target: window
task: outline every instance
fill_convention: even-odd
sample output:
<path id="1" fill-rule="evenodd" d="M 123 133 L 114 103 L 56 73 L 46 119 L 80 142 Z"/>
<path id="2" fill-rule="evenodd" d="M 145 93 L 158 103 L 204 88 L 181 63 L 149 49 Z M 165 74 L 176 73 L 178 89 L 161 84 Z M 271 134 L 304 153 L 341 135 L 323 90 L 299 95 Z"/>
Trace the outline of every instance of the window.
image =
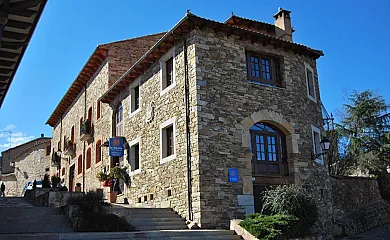
<path id="1" fill-rule="evenodd" d="M 246 55 L 247 73 L 248 81 L 255 83 L 263 84 L 273 86 L 281 86 L 281 79 L 279 59 L 278 58 L 260 54 L 249 52 L 247 52 Z"/>
<path id="2" fill-rule="evenodd" d="M 288 175 L 287 163 L 286 150 L 286 139 L 284 134 L 277 128 L 269 124 L 263 123 L 257 123 L 250 128 L 251 139 L 250 150 L 253 155 L 252 160 L 252 172 L 255 174 L 275 174 Z"/>
<path id="3" fill-rule="evenodd" d="M 67 144 L 66 140 L 67 139 L 65 135 L 63 138 L 63 151 L 65 151 L 67 147 L 68 142 Z"/>
<path id="4" fill-rule="evenodd" d="M 78 164 L 77 162 L 78 166 L 78 172 L 77 170 L 78 174 L 81 174 L 83 170 L 82 171 L 83 167 L 82 164 L 83 164 L 82 160 L 82 156 L 81 154 L 78 158 Z"/>
<path id="5" fill-rule="evenodd" d="M 61 141 L 58 141 L 57 146 L 57 151 L 61 151 Z"/>
<path id="6" fill-rule="evenodd" d="M 97 103 L 97 107 L 96 111 L 97 117 L 96 118 L 97 120 L 101 118 L 101 101 L 98 101 Z"/>
<path id="7" fill-rule="evenodd" d="M 135 80 L 130 86 L 130 104 L 131 108 L 130 115 L 133 114 L 134 114 L 139 111 L 140 105 L 140 79 Z"/>
<path id="8" fill-rule="evenodd" d="M 160 146 L 161 158 L 160 163 L 163 163 L 171 160 L 175 158 L 175 118 L 172 118 L 160 125 Z"/>
<path id="9" fill-rule="evenodd" d="M 75 143 L 74 136 L 74 126 L 72 126 L 71 131 L 71 141 L 73 145 Z"/>
<path id="10" fill-rule="evenodd" d="M 321 138 L 320 129 L 314 126 L 312 126 L 312 133 L 313 149 L 313 153 L 316 154 L 321 154 L 322 152 L 321 146 L 320 144 Z M 324 156 L 318 156 L 315 160 L 317 163 L 324 164 L 323 157 Z"/>
<path id="11" fill-rule="evenodd" d="M 86 169 L 89 169 L 91 166 L 91 148 L 88 148 L 86 158 Z"/>
<path id="12" fill-rule="evenodd" d="M 307 89 L 308 98 L 316 103 L 315 81 L 314 83 L 314 72 L 312 68 L 307 64 L 305 62 L 305 75 L 306 79 Z"/>
<path id="13" fill-rule="evenodd" d="M 47 145 L 46 148 L 46 156 L 50 155 L 51 149 L 51 145 Z M 54 151 L 53 152 L 54 154 Z"/>
<path id="14" fill-rule="evenodd" d="M 101 140 L 98 140 L 95 146 L 95 162 L 97 163 L 101 161 Z"/>
<path id="15" fill-rule="evenodd" d="M 161 93 L 163 94 L 168 91 L 175 86 L 175 69 L 174 52 L 174 48 L 173 48 L 167 52 L 161 59 L 160 63 L 160 67 L 162 71 L 161 78 Z"/>
<path id="16" fill-rule="evenodd" d="M 123 110 L 122 105 L 120 102 L 116 110 L 116 112 L 115 119 L 116 117 L 115 124 L 116 122 L 115 135 L 118 136 L 123 136 L 123 128 L 122 124 L 123 116 Z"/>
<path id="17" fill-rule="evenodd" d="M 64 176 L 65 174 L 65 167 L 63 167 L 62 170 L 61 175 Z"/>

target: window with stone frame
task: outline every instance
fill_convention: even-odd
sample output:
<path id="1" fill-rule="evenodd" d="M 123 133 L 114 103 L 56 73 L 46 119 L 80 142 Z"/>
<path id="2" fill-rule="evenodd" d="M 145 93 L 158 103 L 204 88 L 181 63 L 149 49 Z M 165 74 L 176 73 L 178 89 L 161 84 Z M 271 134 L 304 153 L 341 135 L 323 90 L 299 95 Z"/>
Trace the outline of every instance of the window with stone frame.
<path id="1" fill-rule="evenodd" d="M 175 64 L 174 47 L 173 47 L 160 59 L 161 77 L 161 94 L 163 94 L 168 91 L 175 86 Z"/>
<path id="2" fill-rule="evenodd" d="M 119 103 L 117 109 L 116 108 L 115 121 L 115 135 L 118 136 L 123 136 L 123 108 L 121 103 Z"/>
<path id="3" fill-rule="evenodd" d="M 88 148 L 86 158 L 86 169 L 92 168 L 91 167 L 91 159 L 92 155 L 91 152 L 91 148 Z"/>
<path id="4" fill-rule="evenodd" d="M 246 52 L 246 57 L 247 77 L 249 82 L 265 85 L 272 86 L 276 86 L 281 87 L 281 81 L 280 58 L 272 56 L 265 54 L 250 52 Z"/>
<path id="5" fill-rule="evenodd" d="M 320 129 L 314 126 L 312 126 L 312 137 L 313 149 L 313 153 L 317 155 L 315 162 L 322 164 L 324 164 L 323 156 L 321 155 L 322 151 L 320 141 L 321 143 L 321 133 Z"/>
<path id="6" fill-rule="evenodd" d="M 130 157 L 129 162 L 131 169 L 130 169 L 132 173 L 138 173 L 140 170 L 140 147 L 138 139 L 137 140 L 131 143 L 132 144 L 130 148 Z"/>
<path id="7" fill-rule="evenodd" d="M 307 94 L 309 99 L 315 102 L 317 102 L 316 97 L 315 87 L 314 74 L 313 68 L 311 68 L 306 62 L 305 65 L 305 74 L 307 89 Z"/>
<path id="8" fill-rule="evenodd" d="M 175 122 L 175 118 L 173 118 L 168 120 L 162 124 L 160 124 L 160 148 L 161 158 L 160 163 L 163 163 L 171 160 L 175 158 Z"/>
<path id="9" fill-rule="evenodd" d="M 139 111 L 140 107 L 140 79 L 136 79 L 130 86 L 130 115 L 134 114 Z"/>
<path id="10" fill-rule="evenodd" d="M 95 163 L 97 163 L 101 161 L 101 140 L 99 140 L 96 142 L 95 149 Z"/>
<path id="11" fill-rule="evenodd" d="M 77 163 L 77 173 L 80 174 L 83 172 L 83 166 L 82 166 L 83 164 L 82 155 L 79 155 Z"/>
<path id="12" fill-rule="evenodd" d="M 97 120 L 101 118 L 101 101 L 98 101 L 97 104 L 96 114 L 97 114 L 96 118 Z"/>
<path id="13" fill-rule="evenodd" d="M 288 175 L 287 157 L 286 150 L 286 138 L 284 133 L 276 127 L 270 124 L 266 123 L 255 123 L 250 129 L 250 151 L 253 155 L 252 160 L 252 169 L 253 175 L 271 174 L 282 175 Z"/>

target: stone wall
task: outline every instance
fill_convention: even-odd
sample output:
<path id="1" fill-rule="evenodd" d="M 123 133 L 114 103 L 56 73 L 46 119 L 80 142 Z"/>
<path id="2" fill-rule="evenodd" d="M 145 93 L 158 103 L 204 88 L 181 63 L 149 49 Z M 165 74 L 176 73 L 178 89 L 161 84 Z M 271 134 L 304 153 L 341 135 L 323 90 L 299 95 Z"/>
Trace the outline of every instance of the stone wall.
<path id="1" fill-rule="evenodd" d="M 331 176 L 332 190 L 333 216 L 334 222 L 345 217 L 362 207 L 376 200 L 381 199 L 381 197 L 376 179 L 360 177 L 349 177 Z"/>
<path id="2" fill-rule="evenodd" d="M 171 51 L 174 51 L 174 83 L 169 91 L 162 93 L 161 88 L 161 69 L 158 61 L 149 68 L 140 78 L 140 109 L 135 113 L 130 112 L 130 101 L 131 97 L 129 89 L 124 89 L 110 105 L 114 111 L 120 101 L 123 108 L 123 130 L 126 141 L 131 143 L 138 138 L 140 149 L 140 170 L 132 172 L 129 163 L 129 151 L 125 152 L 124 165 L 130 167 L 131 185 L 125 188 L 125 195 L 128 199 L 131 206 L 142 207 L 171 207 L 188 220 L 187 168 L 186 161 L 186 138 L 184 88 L 184 59 L 183 46 L 181 42 L 177 42 Z M 196 216 L 200 216 L 199 211 L 199 176 L 197 160 L 197 138 L 196 110 L 195 81 L 195 55 L 194 46 L 189 38 L 188 43 L 188 52 L 191 108 L 190 119 L 191 143 L 192 147 L 191 152 L 192 156 L 193 196 L 192 207 Z M 175 157 L 167 162 L 161 158 L 161 133 L 160 124 L 170 120 L 174 121 L 175 131 Z M 149 106 L 153 108 L 153 117 L 151 121 L 146 121 L 146 113 Z M 169 189 L 172 196 L 167 195 Z"/>
<path id="3" fill-rule="evenodd" d="M 195 30 L 196 39 L 195 48 L 197 63 L 196 73 L 197 83 L 200 172 L 201 227 L 227 227 L 229 219 L 243 218 L 245 214 L 253 212 L 253 191 L 251 165 L 251 156 L 249 146 L 249 128 L 255 123 L 261 121 L 273 124 L 286 134 L 287 142 L 288 160 L 290 175 L 284 182 L 307 186 L 320 205 L 321 217 L 316 231 L 330 232 L 331 211 L 330 184 L 326 167 L 311 160 L 311 155 L 313 151 L 312 136 L 312 125 L 322 130 L 322 121 L 318 80 L 315 60 L 308 57 L 268 45 L 257 44 L 234 36 L 215 32 L 206 28 L 202 30 Z M 245 54 L 246 50 L 281 56 L 281 67 L 283 75 L 282 87 L 271 87 L 247 82 L 246 71 Z M 310 100 L 307 95 L 307 89 L 305 75 L 305 62 L 314 69 L 317 102 Z M 237 168 L 239 172 L 239 183 L 228 183 L 228 168 Z M 283 179 L 275 181 L 270 178 L 260 178 L 261 181 L 282 183 Z"/>

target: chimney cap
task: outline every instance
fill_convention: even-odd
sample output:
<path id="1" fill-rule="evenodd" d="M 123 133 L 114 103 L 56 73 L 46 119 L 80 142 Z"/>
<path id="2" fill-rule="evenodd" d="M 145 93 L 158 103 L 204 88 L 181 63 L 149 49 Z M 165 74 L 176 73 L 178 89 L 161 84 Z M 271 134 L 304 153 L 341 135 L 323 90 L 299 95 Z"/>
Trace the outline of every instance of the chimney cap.
<path id="1" fill-rule="evenodd" d="M 286 17 L 291 17 L 288 15 L 292 12 L 291 11 L 283 9 L 284 8 L 279 7 L 278 10 L 278 11 L 274 16 L 275 19 L 277 19 L 283 15 L 283 12 Z"/>
<path id="2" fill-rule="evenodd" d="M 41 138 L 45 137 L 44 136 L 43 132 L 42 134 L 41 132 Z"/>

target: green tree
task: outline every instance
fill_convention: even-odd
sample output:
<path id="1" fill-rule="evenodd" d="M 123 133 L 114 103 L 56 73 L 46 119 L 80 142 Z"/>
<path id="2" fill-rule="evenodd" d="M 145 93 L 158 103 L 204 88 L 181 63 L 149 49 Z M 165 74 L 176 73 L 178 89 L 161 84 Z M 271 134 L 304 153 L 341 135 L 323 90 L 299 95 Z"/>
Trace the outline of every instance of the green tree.
<path id="1" fill-rule="evenodd" d="M 349 170 L 355 170 L 359 169 L 365 171 L 378 171 L 383 172 L 390 163 L 390 133 L 390 114 L 388 111 L 389 107 L 386 103 L 382 96 L 374 94 L 371 90 L 367 90 L 361 93 L 354 91 L 349 98 L 349 104 L 344 104 L 345 110 L 345 115 L 340 124 L 336 124 L 336 129 L 338 134 L 339 144 L 339 163 L 343 164 Z"/>

